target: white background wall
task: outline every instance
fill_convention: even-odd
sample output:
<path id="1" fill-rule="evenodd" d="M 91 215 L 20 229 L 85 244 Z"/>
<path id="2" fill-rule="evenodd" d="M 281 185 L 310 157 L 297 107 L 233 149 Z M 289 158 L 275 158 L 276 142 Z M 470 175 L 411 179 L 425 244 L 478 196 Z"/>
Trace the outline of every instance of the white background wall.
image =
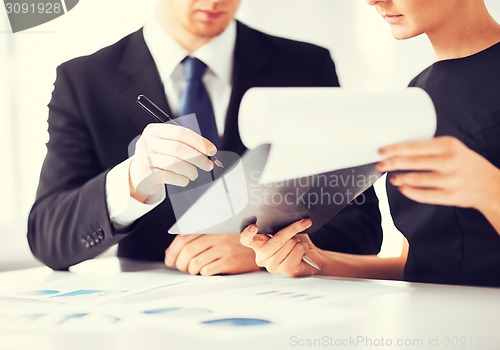
<path id="1" fill-rule="evenodd" d="M 30 265 L 34 263 L 26 243 L 26 228 L 27 216 L 34 199 L 40 169 L 46 150 L 44 145 L 48 138 L 46 121 L 48 112 L 46 106 L 50 99 L 57 65 L 73 57 L 91 53 L 102 47 L 113 43 L 125 35 L 139 28 L 151 15 L 156 0 L 80 0 L 78 6 L 64 16 L 41 26 L 16 34 L 11 34 L 5 11 L 0 9 L 0 157 L 1 162 L 0 179 L 2 186 L 0 205 L 0 269 Z M 363 0 L 243 0 L 238 17 L 249 25 L 276 35 L 312 42 L 329 48 L 336 64 L 341 83 L 345 87 L 385 88 L 405 86 L 414 75 L 432 62 L 432 53 L 429 45 L 424 37 L 402 42 L 392 40 L 388 26 Z M 388 213 L 383 185 L 380 181 L 376 188 L 380 196 L 386 234 L 383 250 L 384 255 L 393 255 L 398 253 L 401 241 L 393 227 Z M 500 17 L 500 4 L 492 0 L 496 18 Z"/>

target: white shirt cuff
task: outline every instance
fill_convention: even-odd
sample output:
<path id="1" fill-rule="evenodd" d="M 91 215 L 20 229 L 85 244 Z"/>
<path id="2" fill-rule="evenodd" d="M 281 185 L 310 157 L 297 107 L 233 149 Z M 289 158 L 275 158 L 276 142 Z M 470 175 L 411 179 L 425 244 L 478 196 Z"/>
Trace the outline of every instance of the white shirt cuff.
<path id="1" fill-rule="evenodd" d="M 120 163 L 110 170 L 106 176 L 106 199 L 109 215 L 112 223 L 118 230 L 130 225 L 135 221 L 152 210 L 167 197 L 164 186 L 161 191 L 147 199 L 145 203 L 140 202 L 130 196 L 129 177 L 129 169 L 132 157 Z"/>

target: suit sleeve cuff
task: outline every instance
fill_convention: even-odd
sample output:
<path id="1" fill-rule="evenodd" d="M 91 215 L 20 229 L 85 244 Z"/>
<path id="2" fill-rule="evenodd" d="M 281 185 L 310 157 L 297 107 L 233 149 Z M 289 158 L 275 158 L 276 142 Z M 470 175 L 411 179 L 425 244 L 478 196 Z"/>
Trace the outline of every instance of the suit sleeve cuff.
<path id="1" fill-rule="evenodd" d="M 134 223 L 138 219 L 152 210 L 166 198 L 166 194 L 164 189 L 148 199 L 145 203 L 140 202 L 130 196 L 129 179 L 129 168 L 132 158 L 128 159 L 117 165 L 108 172 L 106 176 L 106 200 L 111 222 L 118 231 L 122 230 Z"/>

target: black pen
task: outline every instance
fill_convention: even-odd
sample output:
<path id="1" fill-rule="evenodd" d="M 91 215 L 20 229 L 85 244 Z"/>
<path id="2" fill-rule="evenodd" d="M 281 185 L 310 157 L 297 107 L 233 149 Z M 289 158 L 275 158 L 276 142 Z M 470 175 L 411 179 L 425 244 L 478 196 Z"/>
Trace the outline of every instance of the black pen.
<path id="1" fill-rule="evenodd" d="M 162 123 L 169 122 L 175 125 L 179 126 L 179 124 L 160 108 L 148 98 L 144 95 L 140 94 L 137 98 L 137 104 L 141 107 L 151 116 L 156 120 Z M 220 168 L 224 168 L 223 163 L 214 156 L 208 157 L 216 166 Z M 157 114 L 163 115 L 165 119 L 163 119 Z"/>

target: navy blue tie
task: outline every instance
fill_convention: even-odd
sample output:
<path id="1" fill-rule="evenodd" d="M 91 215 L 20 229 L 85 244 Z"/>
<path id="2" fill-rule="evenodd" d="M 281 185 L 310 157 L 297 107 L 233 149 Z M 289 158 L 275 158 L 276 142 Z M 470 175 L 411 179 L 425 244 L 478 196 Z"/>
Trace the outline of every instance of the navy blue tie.
<path id="1" fill-rule="evenodd" d="M 213 142 L 217 146 L 219 146 L 219 138 L 213 109 L 210 98 L 204 85 L 202 79 L 207 67 L 203 62 L 196 58 L 192 57 L 187 57 L 183 60 L 185 76 L 185 86 L 180 98 L 180 104 L 179 113 L 181 117 L 192 113 L 196 113 L 196 117 L 200 129 L 201 135 Z"/>

